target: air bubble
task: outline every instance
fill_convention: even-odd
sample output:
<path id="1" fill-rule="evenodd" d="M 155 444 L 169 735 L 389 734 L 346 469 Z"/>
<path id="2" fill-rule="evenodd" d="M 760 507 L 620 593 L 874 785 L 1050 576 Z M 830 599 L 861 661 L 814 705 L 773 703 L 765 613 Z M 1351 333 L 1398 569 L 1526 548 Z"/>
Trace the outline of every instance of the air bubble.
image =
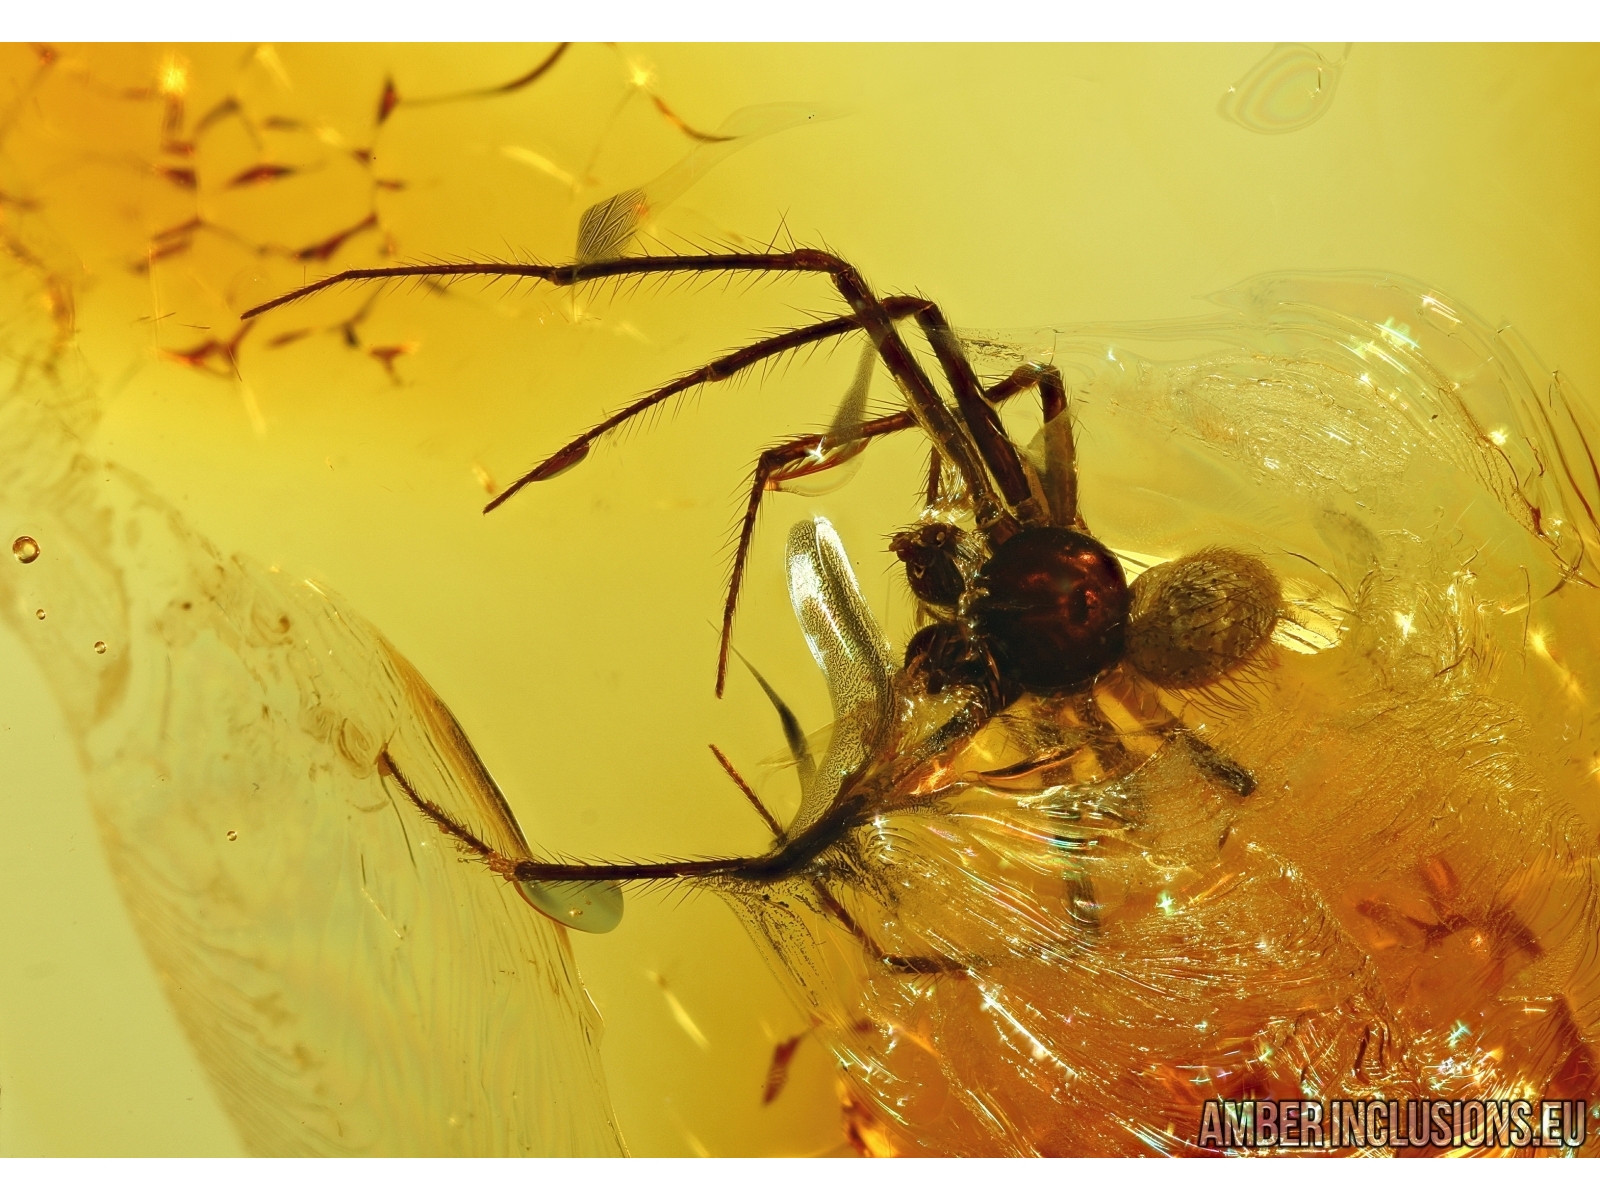
<path id="1" fill-rule="evenodd" d="M 98 654 L 105 654 L 107 651 L 107 644 L 102 640 L 97 640 L 94 644 L 94 651 Z"/>
<path id="2" fill-rule="evenodd" d="M 1339 77 L 1348 56 L 1348 45 L 1336 60 L 1328 59 L 1306 45 L 1283 44 L 1276 48 L 1227 90 L 1218 106 L 1219 114 L 1249 130 L 1265 134 L 1282 134 L 1305 128 L 1322 117 L 1331 105 Z"/>
<path id="3" fill-rule="evenodd" d="M 46 610 L 42 608 L 36 609 L 35 615 L 37 619 L 42 620 L 46 619 Z"/>
<path id="4" fill-rule="evenodd" d="M 13 553 L 20 563 L 27 564 L 34 562 L 41 554 L 40 548 L 36 540 L 29 536 L 24 535 L 16 538 L 13 543 L 12 548 Z"/>
<path id="5" fill-rule="evenodd" d="M 238 837 L 238 832 L 235 830 L 228 830 L 226 833 L 227 840 L 232 841 L 236 841 Z"/>

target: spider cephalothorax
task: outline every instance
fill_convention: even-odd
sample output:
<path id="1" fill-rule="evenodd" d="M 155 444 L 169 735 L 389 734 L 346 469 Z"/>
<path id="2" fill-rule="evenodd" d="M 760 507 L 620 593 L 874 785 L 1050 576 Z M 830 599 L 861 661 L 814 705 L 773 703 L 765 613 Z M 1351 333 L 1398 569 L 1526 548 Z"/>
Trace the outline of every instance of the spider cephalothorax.
<path id="1" fill-rule="evenodd" d="M 1119 562 L 1101 542 L 1076 529 L 1044 525 L 1023 530 L 999 544 L 976 578 L 967 606 L 973 630 L 989 647 L 1001 675 L 1029 692 L 1052 692 L 1080 688 L 1123 657 L 1130 594 Z"/>
<path id="2" fill-rule="evenodd" d="M 1089 687 L 1100 673 L 1124 660 L 1151 684 L 1170 689 L 1201 688 L 1220 681 L 1257 655 L 1273 631 L 1282 601 L 1277 579 L 1261 560 L 1237 550 L 1214 548 L 1152 567 L 1128 585 L 1120 561 L 1107 547 L 1080 529 L 1040 524 L 1002 540 L 980 564 L 963 573 L 959 558 L 970 553 L 963 530 L 938 520 L 896 534 L 889 547 L 903 561 L 910 590 L 938 619 L 917 631 L 907 646 L 904 663 L 931 696 L 961 683 L 981 689 L 992 714 L 1023 695 L 1071 692 Z"/>

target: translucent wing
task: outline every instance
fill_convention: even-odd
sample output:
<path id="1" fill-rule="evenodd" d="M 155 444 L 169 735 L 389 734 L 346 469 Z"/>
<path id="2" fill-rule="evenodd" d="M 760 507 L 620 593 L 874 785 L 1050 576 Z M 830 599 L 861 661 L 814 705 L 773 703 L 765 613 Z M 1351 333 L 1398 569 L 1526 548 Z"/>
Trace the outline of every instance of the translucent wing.
<path id="1" fill-rule="evenodd" d="M 592 262 L 614 258 L 626 253 L 637 232 L 727 156 L 761 138 L 795 126 L 828 119 L 830 115 L 814 105 L 779 103 L 746 107 L 733 112 L 712 134 L 700 135 L 698 144 L 678 163 L 642 188 L 630 189 L 593 204 L 581 217 L 576 252 L 578 262 Z"/>
<path id="2" fill-rule="evenodd" d="M 868 443 L 861 435 L 861 428 L 865 420 L 872 379 L 878 361 L 876 348 L 869 341 L 862 349 L 856 373 L 849 388 L 840 403 L 821 442 L 810 456 L 786 468 L 781 468 L 768 479 L 768 487 L 794 494 L 817 496 L 834 491 L 852 478 L 862 465 L 861 455 Z"/>
<path id="3" fill-rule="evenodd" d="M 831 524 L 819 518 L 799 523 L 791 530 L 787 550 L 790 600 L 813 656 L 827 679 L 834 716 L 833 730 L 826 753 L 806 782 L 802 803 L 789 832 L 795 836 L 823 815 L 836 799 L 842 782 L 879 747 L 889 718 L 893 668 L 887 643 L 862 598 L 847 555 Z"/>
<path id="4" fill-rule="evenodd" d="M 319 589 L 223 556 L 136 478 L 85 455 L 73 431 L 93 424 L 92 394 L 63 386 L 53 365 L 14 320 L 6 330 L 19 381 L 0 402 L 0 522 L 37 540 L 38 558 L 0 570 L 0 612 L 44 667 L 79 746 L 99 827 L 122 892 L 181 1019 L 250 1150 L 265 1154 L 614 1154 L 621 1150 L 598 1061 L 599 1022 L 577 976 L 566 935 L 408 802 L 385 762 L 494 850 L 515 856 L 526 849 L 504 800 L 439 697 L 370 625 Z"/>

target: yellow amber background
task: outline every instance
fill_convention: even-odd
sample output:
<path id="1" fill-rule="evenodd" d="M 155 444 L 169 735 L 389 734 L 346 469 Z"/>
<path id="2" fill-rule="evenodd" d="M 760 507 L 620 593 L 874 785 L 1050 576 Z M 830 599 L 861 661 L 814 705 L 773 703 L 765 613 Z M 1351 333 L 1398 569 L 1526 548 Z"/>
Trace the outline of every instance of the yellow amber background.
<path id="1" fill-rule="evenodd" d="M 767 243 L 778 228 L 846 254 L 884 291 L 923 291 L 959 326 L 988 329 L 1190 316 L 1205 296 L 1258 271 L 1380 268 L 1419 278 L 1492 319 L 1504 317 L 1584 395 L 1600 395 L 1597 51 L 1587 47 L 1353 47 L 1322 116 L 1291 133 L 1255 133 L 1218 113 L 1222 93 L 1272 52 L 1269 46 L 682 46 L 576 47 L 533 87 L 501 97 L 395 110 L 374 144 L 372 120 L 386 76 L 405 100 L 494 85 L 524 74 L 550 47 L 71 47 L 33 92 L 34 51 L 8 47 L 0 58 L 7 203 L 31 203 L 74 275 L 79 343 L 106 406 L 95 450 L 143 474 L 215 543 L 339 591 L 411 660 L 451 706 L 509 796 L 535 848 L 579 856 L 641 858 L 754 851 L 763 831 L 704 747 L 715 740 L 779 806 L 793 798 L 768 760 L 783 744 L 765 700 L 736 668 L 725 702 L 710 695 L 727 544 L 747 469 L 763 444 L 823 424 L 850 381 L 854 351 L 797 361 L 768 379 L 716 389 L 485 518 L 479 471 L 503 484 L 615 405 L 753 335 L 837 307 L 818 280 L 652 285 L 579 297 L 462 284 L 447 298 L 408 288 L 379 299 L 360 332 L 364 347 L 408 347 L 389 376 L 374 357 L 328 333 L 270 349 L 275 334 L 344 321 L 368 296 L 352 290 L 270 319 L 241 343 L 237 381 L 206 374 L 164 355 L 234 334 L 238 310 L 330 268 L 385 261 L 378 231 L 362 232 L 323 265 L 259 256 L 242 243 L 305 247 L 357 222 L 371 209 L 369 177 L 347 151 L 376 144 L 375 176 L 407 183 L 376 195 L 380 223 L 399 259 L 509 255 L 568 258 L 585 205 L 659 176 L 692 146 L 651 104 L 641 84 L 700 130 L 747 104 L 810 101 L 834 119 L 760 140 L 721 164 L 662 214 L 662 237 Z M 103 865 L 66 735 L 36 666 L 6 634 L 0 714 L 8 771 L 0 862 L 0 1150 L 9 1153 L 223 1153 L 239 1149 L 144 962 Z M 607 1024 L 604 1054 L 618 1117 L 634 1154 L 821 1153 L 842 1145 L 832 1074 L 815 1045 L 803 1045 L 782 1098 L 759 1104 L 772 1044 L 805 1028 L 732 913 L 707 895 L 659 890 L 633 896 L 617 933 L 573 938 L 582 972 Z M 883 539 L 913 516 L 921 450 L 913 436 L 878 448 L 849 484 L 822 497 L 775 496 L 763 519 L 736 641 L 814 729 L 828 722 L 826 695 L 789 615 L 781 574 L 783 534 L 795 519 L 822 512 L 836 523 L 891 637 L 904 639 L 906 614 Z M 274 134 L 258 149 L 239 122 L 219 121 L 199 142 L 197 192 L 156 175 L 164 101 L 131 94 L 181 73 L 189 123 L 235 92 L 255 115 L 290 114 L 324 131 Z M 210 235 L 141 271 L 155 236 L 197 213 L 244 236 Z M 264 160 L 306 168 L 275 183 L 227 189 L 226 180 Z M 657 979 L 702 1036 L 691 1038 Z"/>

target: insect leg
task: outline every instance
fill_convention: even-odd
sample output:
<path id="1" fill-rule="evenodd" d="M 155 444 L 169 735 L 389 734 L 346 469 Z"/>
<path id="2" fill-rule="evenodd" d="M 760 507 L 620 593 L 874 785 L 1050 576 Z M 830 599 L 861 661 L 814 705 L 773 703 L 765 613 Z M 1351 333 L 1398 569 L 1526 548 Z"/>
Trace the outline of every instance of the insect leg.
<path id="1" fill-rule="evenodd" d="M 1077 509 L 1077 485 L 1074 440 L 1067 405 L 1066 389 L 1059 371 L 1054 365 L 1029 363 L 1017 368 L 1010 376 L 986 390 L 985 396 L 991 404 L 997 405 L 1023 391 L 1036 387 L 1040 394 L 1045 436 L 1045 478 L 1042 482 L 1053 523 L 1059 526 L 1083 527 Z"/>
<path id="2" fill-rule="evenodd" d="M 801 477 L 829 469 L 843 460 L 824 457 L 826 434 L 814 434 L 791 440 L 762 452 L 754 472 L 746 510 L 742 519 L 724 611 L 717 667 L 716 694 L 719 698 L 724 692 L 734 616 L 761 501 L 775 480 Z M 908 409 L 898 413 L 862 423 L 852 444 L 858 446 L 877 437 L 915 427 L 917 421 Z"/>

